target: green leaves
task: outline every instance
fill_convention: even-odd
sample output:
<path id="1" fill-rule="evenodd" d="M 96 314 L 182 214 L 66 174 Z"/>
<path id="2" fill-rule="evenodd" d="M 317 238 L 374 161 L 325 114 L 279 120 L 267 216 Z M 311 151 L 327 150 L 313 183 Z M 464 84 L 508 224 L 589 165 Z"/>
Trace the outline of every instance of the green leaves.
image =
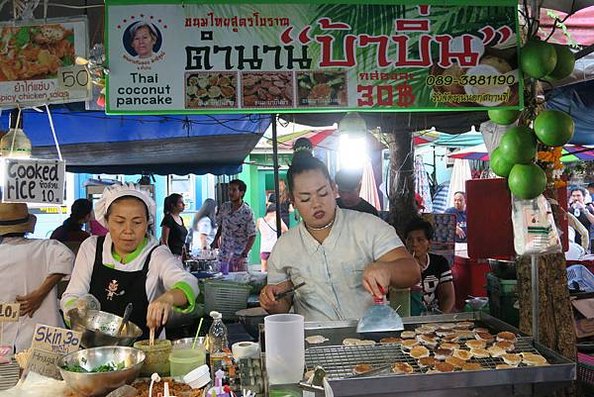
<path id="1" fill-rule="evenodd" d="M 18 46 L 18 47 L 22 47 L 29 43 L 30 39 L 30 28 L 28 27 L 23 27 L 18 30 L 18 31 L 15 36 L 15 40 Z"/>

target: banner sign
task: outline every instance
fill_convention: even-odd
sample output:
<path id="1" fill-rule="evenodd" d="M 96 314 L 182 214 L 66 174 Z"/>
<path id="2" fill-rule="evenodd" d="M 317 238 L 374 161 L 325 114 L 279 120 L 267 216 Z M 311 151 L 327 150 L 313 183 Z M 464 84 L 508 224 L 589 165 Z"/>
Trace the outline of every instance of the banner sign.
<path id="1" fill-rule="evenodd" d="M 141 4 L 128 0 L 106 0 L 106 37 L 109 68 L 106 113 L 129 114 L 303 112 L 338 111 L 420 111 L 482 109 L 495 106 L 517 108 L 521 102 L 517 55 L 517 2 L 496 0 L 476 6 L 454 1 L 444 5 L 417 5 L 410 1 L 396 0 L 391 4 L 320 4 L 310 3 L 268 4 L 202 4 L 189 0 L 173 4 L 164 0 Z"/>
<path id="2" fill-rule="evenodd" d="M 91 98 L 91 85 L 88 73 L 83 66 L 75 65 L 76 56 L 86 57 L 88 44 L 87 21 L 85 17 L 73 19 L 31 20 L 20 22 L 0 22 L 0 108 L 20 105 L 31 106 L 49 103 L 64 103 L 85 101 Z"/>
<path id="3" fill-rule="evenodd" d="M 0 202 L 17 202 L 32 203 L 55 204 L 62 204 L 64 195 L 65 183 L 65 162 L 57 160 L 31 159 L 16 158 L 3 158 L 1 167 L 3 180 L 2 189 L 0 192 Z"/>
<path id="4" fill-rule="evenodd" d="M 31 354 L 27 366 L 27 370 L 57 379 L 61 379 L 60 372 L 56 365 L 58 359 L 65 354 L 79 350 L 82 333 L 77 331 L 40 324 L 37 324 L 33 336 L 31 346 Z"/>

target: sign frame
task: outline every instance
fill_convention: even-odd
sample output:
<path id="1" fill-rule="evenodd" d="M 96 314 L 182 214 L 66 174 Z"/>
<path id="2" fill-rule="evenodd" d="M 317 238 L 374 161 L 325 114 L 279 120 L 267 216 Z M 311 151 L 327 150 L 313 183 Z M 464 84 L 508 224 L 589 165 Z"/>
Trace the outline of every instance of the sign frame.
<path id="1" fill-rule="evenodd" d="M 354 111 L 363 112 L 416 112 L 449 111 L 484 111 L 494 107 L 501 109 L 520 109 L 523 105 L 523 80 L 517 65 L 517 51 L 506 61 L 516 68 L 513 73 L 503 71 L 506 67 L 496 71 L 497 81 L 489 75 L 501 64 L 485 64 L 480 68 L 474 67 L 473 73 L 463 80 L 448 77 L 446 84 L 441 84 L 442 80 L 428 79 L 419 74 L 424 84 L 428 84 L 434 106 L 428 106 L 427 91 L 422 93 L 424 103 L 418 106 L 405 99 L 401 102 L 395 98 L 400 98 L 405 87 L 401 90 L 395 73 L 386 72 L 387 79 L 385 84 L 371 81 L 367 84 L 360 84 L 361 79 L 353 80 L 351 74 L 362 75 L 358 70 L 345 70 L 344 87 L 335 90 L 344 90 L 345 101 L 334 97 L 327 103 L 320 106 L 310 106 L 311 96 L 305 97 L 300 93 L 299 88 L 306 79 L 298 73 L 309 71 L 313 73 L 313 69 L 293 70 L 290 75 L 293 93 L 292 97 L 279 98 L 290 105 L 275 105 L 274 99 L 261 100 L 262 105 L 249 105 L 249 86 L 242 85 L 246 78 L 259 82 L 256 71 L 219 68 L 216 62 L 209 75 L 201 64 L 196 74 L 190 74 L 194 69 L 186 71 L 183 82 L 176 85 L 169 84 L 169 79 L 166 84 L 152 77 L 164 78 L 163 73 L 155 72 L 158 64 L 171 53 L 177 51 L 166 42 L 167 38 L 164 32 L 159 40 L 163 40 L 154 45 L 152 49 L 162 48 L 154 54 L 149 63 L 132 59 L 134 53 L 126 43 L 132 36 L 127 31 L 136 23 L 140 22 L 139 18 L 149 18 L 151 5 L 180 6 L 187 17 L 186 23 L 192 18 L 197 7 L 206 7 L 225 6 L 230 13 L 239 9 L 244 2 L 236 0 L 205 2 L 198 0 L 183 1 L 167 0 L 106 0 L 106 25 L 113 30 L 106 29 L 105 40 L 110 67 L 110 73 L 107 77 L 106 88 L 106 114 L 199 114 L 236 113 L 244 114 L 261 113 L 313 113 Z M 509 27 L 503 34 L 496 29 L 490 30 L 484 35 L 493 35 L 489 40 L 509 34 L 506 43 L 514 48 L 519 47 L 518 23 L 517 2 L 509 0 L 473 0 L 466 2 L 462 0 L 452 0 L 447 2 L 447 7 L 509 7 L 502 14 L 509 14 L 507 22 L 502 26 Z M 361 1 L 347 0 L 343 1 L 333 0 L 327 1 L 315 0 L 310 2 L 302 1 L 289 1 L 287 7 L 340 4 L 350 6 L 364 5 L 369 6 L 395 6 L 420 7 L 418 1 L 402 0 L 391 1 L 387 0 L 376 0 L 371 4 Z M 144 105 L 130 100 L 134 95 L 139 98 L 155 96 L 156 91 L 152 94 L 126 94 L 130 88 L 139 90 L 152 86 L 163 89 L 162 100 L 170 100 L 166 106 L 153 103 Z M 216 95 L 210 100 L 198 89 L 200 96 L 192 94 L 200 84 L 190 84 L 189 79 L 214 79 L 218 81 L 228 81 L 236 76 L 236 81 L 214 86 L 213 92 L 209 92 L 209 96 Z M 173 29 L 176 21 L 165 21 L 168 11 L 162 6 L 159 22 L 162 31 L 168 22 L 169 31 Z M 186 57 L 177 56 L 178 61 L 186 60 L 186 70 L 189 64 L 187 57 L 188 46 L 181 35 L 175 34 L 175 45 L 186 44 Z M 118 19 L 115 10 L 119 7 L 128 7 L 129 19 L 123 18 Z M 297 26 L 289 32 L 294 43 L 297 32 L 306 36 L 309 31 L 301 30 Z M 422 1 L 422 5 L 435 6 L 443 5 L 443 1 Z M 269 1 L 258 0 L 250 3 L 250 7 L 261 5 L 270 5 Z M 341 21 L 326 17 L 325 23 L 339 25 Z M 431 35 L 441 34 L 440 40 L 447 41 L 444 37 L 448 32 L 427 32 Z M 446 76 L 447 69 L 430 72 L 438 76 Z M 143 11 L 134 16 L 134 6 L 142 6 Z M 183 100 L 169 92 L 182 92 Z M 279 70 L 262 70 L 262 73 L 279 73 Z M 230 91 L 229 87 L 233 88 L 235 94 L 225 94 L 225 90 Z M 125 81 L 126 72 L 134 76 Z M 495 85 L 500 85 L 500 90 L 490 90 Z M 210 33 L 216 35 L 217 31 L 213 28 Z M 507 81 L 502 81 L 503 76 L 508 77 Z M 293 13 L 284 10 L 285 15 Z M 405 84 L 409 78 L 403 77 Z M 486 53 L 481 52 L 479 59 Z M 312 22 L 312 31 L 316 28 Z M 472 21 L 475 25 L 480 21 Z M 376 80 L 368 76 L 368 80 Z M 196 35 L 201 31 L 197 28 Z M 211 39 L 218 43 L 217 38 Z M 214 72 L 220 72 L 215 77 Z M 464 46 L 471 45 L 464 42 Z M 124 62 L 130 64 L 125 67 Z M 324 72 L 331 71 L 325 68 Z M 420 84 L 417 80 L 416 87 Z M 374 73 L 366 73 L 370 76 Z"/>

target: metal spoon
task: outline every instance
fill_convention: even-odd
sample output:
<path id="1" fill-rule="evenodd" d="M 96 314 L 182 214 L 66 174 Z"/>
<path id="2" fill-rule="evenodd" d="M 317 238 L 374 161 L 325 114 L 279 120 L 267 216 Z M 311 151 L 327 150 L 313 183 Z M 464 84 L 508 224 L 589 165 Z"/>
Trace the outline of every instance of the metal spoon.
<path id="1" fill-rule="evenodd" d="M 128 322 L 130 318 L 133 309 L 133 305 L 132 303 L 128 303 L 125 309 L 124 316 L 123 314 L 123 319 L 117 331 L 116 336 L 119 337 L 121 336 L 121 333 Z"/>

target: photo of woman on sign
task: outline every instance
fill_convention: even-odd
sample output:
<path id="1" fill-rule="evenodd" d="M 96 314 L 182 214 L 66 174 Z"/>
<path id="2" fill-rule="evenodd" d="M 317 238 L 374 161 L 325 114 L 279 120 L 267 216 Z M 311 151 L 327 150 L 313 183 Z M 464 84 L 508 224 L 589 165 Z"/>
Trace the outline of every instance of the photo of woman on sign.
<path id="1" fill-rule="evenodd" d="M 141 59 L 151 58 L 160 49 L 162 42 L 162 37 L 160 31 L 151 23 L 141 21 L 133 24 L 124 32 L 123 42 L 126 49 L 129 54 L 138 58 Z"/>

